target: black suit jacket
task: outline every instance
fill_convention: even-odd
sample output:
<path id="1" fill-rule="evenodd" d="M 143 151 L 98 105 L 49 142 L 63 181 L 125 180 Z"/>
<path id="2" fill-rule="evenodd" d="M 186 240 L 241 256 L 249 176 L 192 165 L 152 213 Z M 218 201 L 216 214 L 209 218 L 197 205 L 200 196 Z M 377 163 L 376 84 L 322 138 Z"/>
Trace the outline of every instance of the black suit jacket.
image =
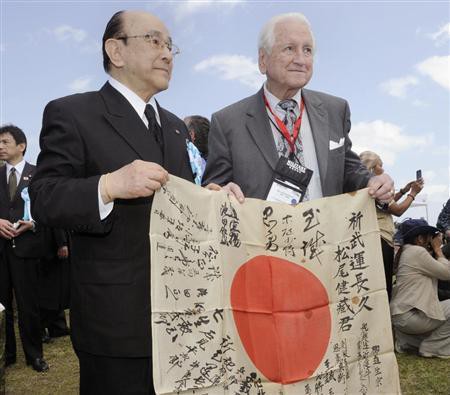
<path id="1" fill-rule="evenodd" d="M 24 202 L 21 196 L 22 190 L 28 186 L 35 171 L 36 167 L 26 162 L 20 179 L 18 183 L 16 192 L 12 202 L 9 198 L 9 193 L 7 185 L 6 166 L 0 167 L 0 218 L 6 219 L 13 223 L 23 219 L 24 211 Z M 30 230 L 23 233 L 14 239 L 15 248 L 13 250 L 15 255 L 22 258 L 38 258 L 42 256 L 46 253 L 46 231 L 41 227 L 37 225 L 34 232 Z M 6 244 L 11 241 L 0 237 L 0 253 L 4 248 Z"/>
<path id="2" fill-rule="evenodd" d="M 154 138 L 130 104 L 118 91 L 106 83 L 100 91 L 73 95 L 50 102 L 45 109 L 40 140 L 41 150 L 38 160 L 38 169 L 31 185 L 32 210 L 34 217 L 51 226 L 72 230 L 72 267 L 71 316 L 72 338 L 75 348 L 92 354 L 122 357 L 138 357 L 151 356 L 150 254 L 149 235 L 149 222 L 152 197 L 127 200 L 115 200 L 113 211 L 104 221 L 100 220 L 98 202 L 98 184 L 100 175 L 114 171 L 137 159 L 159 163 L 170 173 L 192 181 L 193 178 L 186 149 L 187 129 L 181 120 L 166 110 L 158 107 L 164 139 L 164 149 L 162 153 Z"/>

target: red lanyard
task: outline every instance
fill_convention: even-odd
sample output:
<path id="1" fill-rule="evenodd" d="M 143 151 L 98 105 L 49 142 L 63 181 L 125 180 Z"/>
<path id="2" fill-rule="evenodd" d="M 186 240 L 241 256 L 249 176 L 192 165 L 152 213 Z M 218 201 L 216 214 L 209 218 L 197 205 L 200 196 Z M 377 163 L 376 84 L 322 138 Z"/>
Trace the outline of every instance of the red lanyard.
<path id="1" fill-rule="evenodd" d="M 288 131 L 284 122 L 279 119 L 277 115 L 273 112 L 265 95 L 263 95 L 266 107 L 267 107 L 272 115 L 273 115 L 276 122 L 279 130 L 283 136 L 288 142 L 290 147 L 291 153 L 295 153 L 295 143 L 298 137 L 301 126 L 302 121 L 302 117 L 304 109 L 304 102 L 301 98 L 300 109 L 300 114 L 294 125 L 292 137 L 289 131 Z"/>

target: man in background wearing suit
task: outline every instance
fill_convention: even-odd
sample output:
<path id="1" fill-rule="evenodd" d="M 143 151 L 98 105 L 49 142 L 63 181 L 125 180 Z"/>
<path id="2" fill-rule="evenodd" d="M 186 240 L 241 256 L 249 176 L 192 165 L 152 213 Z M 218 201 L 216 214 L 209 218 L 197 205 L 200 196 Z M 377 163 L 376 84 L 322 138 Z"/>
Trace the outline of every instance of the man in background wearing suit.
<path id="1" fill-rule="evenodd" d="M 258 93 L 229 106 L 212 115 L 209 139 L 209 155 L 203 180 L 204 184 L 215 183 L 228 189 L 242 200 L 243 196 L 266 199 L 279 158 L 284 157 L 313 171 L 306 195 L 309 200 L 356 190 L 368 186 L 371 196 L 383 200 L 392 199 L 393 183 L 388 175 L 372 176 L 364 167 L 355 153 L 351 149 L 351 142 L 348 136 L 350 129 L 350 111 L 346 101 L 320 92 L 303 89 L 312 76 L 315 45 L 309 23 L 301 13 L 291 13 L 273 17 L 262 29 L 259 40 L 259 69 L 268 78 Z"/>
<path id="2" fill-rule="evenodd" d="M 16 345 L 14 329 L 13 298 L 13 289 L 17 305 L 19 330 L 27 365 L 31 365 L 33 369 L 40 372 L 48 370 L 48 365 L 43 358 L 38 297 L 38 280 L 39 258 L 45 254 L 45 232 L 36 227 L 32 220 L 23 220 L 25 203 L 21 195 L 24 188 L 28 187 L 36 167 L 23 160 L 27 145 L 26 137 L 21 129 L 13 125 L 5 125 L 0 128 L 0 159 L 5 160 L 7 164 L 0 169 L 0 301 L 5 307 L 6 328 L 5 361 L 6 366 L 16 363 Z"/>
<path id="3" fill-rule="evenodd" d="M 39 301 L 43 343 L 50 343 L 52 338 L 66 336 L 70 334 L 67 324 L 64 310 L 69 308 L 70 290 L 69 239 L 69 233 L 63 229 L 49 229 L 47 253 L 40 261 L 39 296 Z"/>
<path id="4" fill-rule="evenodd" d="M 193 181 L 186 145 L 188 132 L 183 122 L 173 114 L 160 107 L 154 98 L 155 94 L 168 88 L 173 65 L 173 57 L 178 53 L 163 22 L 147 12 L 122 11 L 115 14 L 107 24 L 103 38 L 103 65 L 110 78 L 100 91 L 74 95 L 50 102 L 45 109 L 40 140 L 41 148 L 36 173 L 31 186 L 32 210 L 36 218 L 50 226 L 72 230 L 71 257 L 71 338 L 80 363 L 80 394 L 153 394 L 151 327 L 149 222 L 153 193 L 168 181 L 169 173 Z"/>

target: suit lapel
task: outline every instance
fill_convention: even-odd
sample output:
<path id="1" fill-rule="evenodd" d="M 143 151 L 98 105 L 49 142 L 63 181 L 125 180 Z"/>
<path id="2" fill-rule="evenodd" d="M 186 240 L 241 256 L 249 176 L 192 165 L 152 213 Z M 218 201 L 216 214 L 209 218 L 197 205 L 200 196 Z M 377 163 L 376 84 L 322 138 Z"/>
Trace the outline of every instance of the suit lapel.
<path id="1" fill-rule="evenodd" d="M 187 155 L 186 141 L 185 140 L 186 137 L 182 131 L 175 128 L 175 126 L 170 122 L 164 109 L 160 107 L 159 103 L 157 103 L 158 111 L 161 123 L 164 143 L 164 161 L 163 166 L 170 174 L 178 174 L 180 168 L 184 162 L 182 159 Z"/>
<path id="2" fill-rule="evenodd" d="M 124 96 L 115 89 L 109 83 L 105 83 L 100 92 L 104 100 L 107 110 L 104 115 L 113 128 L 128 144 L 137 154 L 142 160 L 162 163 L 162 157 L 160 149 L 157 145 L 154 138 L 145 126 L 142 120 L 131 105 Z"/>
<path id="3" fill-rule="evenodd" d="M 263 88 L 254 96 L 253 95 L 254 102 L 250 104 L 247 113 L 247 118 L 246 125 L 247 129 L 261 153 L 274 171 L 279 158 L 279 156 L 277 152 L 269 119 L 263 98 Z"/>
<path id="4" fill-rule="evenodd" d="M 7 186 L 6 173 L 6 165 L 3 165 L 0 169 L 0 199 L 4 202 L 1 204 L 6 204 L 7 207 L 10 203 L 9 194 Z"/>
<path id="5" fill-rule="evenodd" d="M 319 166 L 321 183 L 323 189 L 326 176 L 328 164 L 329 146 L 329 141 L 330 137 L 329 128 L 328 117 L 320 99 L 310 91 L 306 89 L 302 89 L 302 97 L 305 102 L 305 106 L 310 124 L 315 146 L 316 154 Z"/>

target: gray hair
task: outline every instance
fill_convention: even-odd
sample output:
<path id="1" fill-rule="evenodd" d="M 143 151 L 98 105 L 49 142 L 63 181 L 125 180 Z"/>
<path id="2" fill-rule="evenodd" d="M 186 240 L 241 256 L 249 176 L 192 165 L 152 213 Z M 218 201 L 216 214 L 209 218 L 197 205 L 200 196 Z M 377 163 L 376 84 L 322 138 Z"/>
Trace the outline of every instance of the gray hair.
<path id="1" fill-rule="evenodd" d="M 263 27 L 260 32 L 258 40 L 258 50 L 264 49 L 266 53 L 270 54 L 273 46 L 275 42 L 275 33 L 274 35 L 275 26 L 280 22 L 289 19 L 293 19 L 306 26 L 310 31 L 313 42 L 313 48 L 315 51 L 315 42 L 310 23 L 306 17 L 301 13 L 286 13 L 272 17 Z"/>

